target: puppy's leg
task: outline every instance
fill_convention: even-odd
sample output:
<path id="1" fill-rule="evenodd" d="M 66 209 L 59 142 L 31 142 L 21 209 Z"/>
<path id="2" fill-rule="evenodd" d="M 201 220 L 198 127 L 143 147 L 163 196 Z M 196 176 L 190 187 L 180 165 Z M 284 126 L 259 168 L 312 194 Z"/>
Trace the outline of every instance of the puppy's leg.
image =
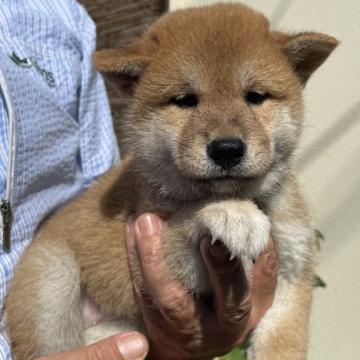
<path id="1" fill-rule="evenodd" d="M 217 240 L 222 241 L 233 256 L 240 256 L 246 268 L 250 269 L 248 258 L 256 258 L 266 245 L 268 241 L 270 232 L 270 223 L 268 217 L 251 201 L 229 200 L 207 204 L 195 210 L 187 220 L 177 220 L 178 225 L 170 223 L 166 234 L 168 243 L 172 250 L 169 256 L 169 266 L 179 278 L 183 278 L 185 285 L 197 292 L 205 292 L 210 290 L 210 285 L 207 281 L 207 275 L 198 254 L 197 242 L 206 234 Z M 311 254 L 311 247 L 308 243 L 306 227 L 304 231 L 305 237 L 301 240 L 302 246 L 286 233 L 284 238 L 294 240 L 284 245 L 279 255 L 282 262 L 290 262 L 289 266 L 279 276 L 274 304 L 255 329 L 249 354 L 251 360 L 306 360 L 308 318 L 311 301 L 312 285 L 312 263 L 301 251 Z M 180 241 L 187 236 L 191 244 L 195 244 L 191 252 L 185 247 L 186 241 Z M 274 241 L 280 239 L 277 231 L 273 235 Z M 293 236 L 294 227 L 286 227 Z M 173 257 L 176 254 L 181 254 L 181 259 Z M 291 252 L 295 248 L 297 257 Z M 303 267 L 300 263 L 308 264 Z"/>
<path id="2" fill-rule="evenodd" d="M 146 333 L 144 326 L 141 319 L 130 321 L 126 318 L 117 318 L 97 325 L 89 328 L 85 330 L 84 335 L 84 343 L 87 345 L 97 342 L 113 335 L 128 332 L 138 331 L 139 332 Z"/>
<path id="3" fill-rule="evenodd" d="M 199 233 L 209 233 L 213 240 L 219 240 L 223 242 L 229 251 L 232 257 L 244 257 L 250 259 L 255 259 L 265 247 L 269 239 L 270 231 L 270 222 L 267 216 L 251 201 L 227 200 L 212 203 L 201 209 L 197 214 L 196 219 Z"/>
<path id="4" fill-rule="evenodd" d="M 252 344 L 248 352 L 248 356 L 249 360 L 305 360 L 307 356 L 308 324 L 312 295 L 312 283 L 308 280 L 294 280 L 290 282 L 284 279 L 279 279 L 274 302 L 272 306 L 256 328 L 251 340 Z"/>
<path id="5" fill-rule="evenodd" d="M 168 267 L 175 277 L 183 280 L 185 286 L 195 293 L 202 293 L 211 291 L 206 269 L 201 258 L 199 248 L 199 241 L 203 238 L 208 236 L 213 240 L 221 241 L 229 251 L 231 257 L 241 257 L 246 270 L 250 270 L 251 260 L 256 258 L 265 247 L 268 241 L 270 232 L 270 223 L 268 217 L 253 203 L 249 201 L 233 200 L 224 200 L 198 206 L 192 209 L 187 208 L 180 214 L 167 223 L 165 234 L 165 241 Z"/>
<path id="6" fill-rule="evenodd" d="M 315 242 L 313 238 L 313 233 L 306 207 L 302 196 L 296 182 L 289 182 L 268 206 L 267 212 L 271 218 L 272 224 L 271 232 L 277 251 L 279 262 L 278 282 L 273 305 L 255 329 L 249 354 L 251 360 L 303 360 L 307 359 L 308 326 L 313 287 Z"/>
<path id="7" fill-rule="evenodd" d="M 62 351 L 81 345 L 83 341 L 82 337 L 83 331 L 80 303 L 80 278 L 78 266 L 73 254 L 63 241 L 49 241 L 41 239 L 41 235 L 27 250 L 18 265 L 13 283 L 6 301 L 6 307 L 10 338 L 16 360 L 30 360 L 50 353 Z"/>

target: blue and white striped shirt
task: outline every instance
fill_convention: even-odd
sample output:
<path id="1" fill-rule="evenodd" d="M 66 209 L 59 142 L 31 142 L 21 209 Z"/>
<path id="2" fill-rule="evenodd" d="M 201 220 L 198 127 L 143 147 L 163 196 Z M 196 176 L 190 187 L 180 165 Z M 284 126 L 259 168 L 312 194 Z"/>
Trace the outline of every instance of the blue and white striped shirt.
<path id="1" fill-rule="evenodd" d="M 3 251 L 3 232 L 0 228 L 0 360 L 11 359 L 10 350 L 5 337 L 4 314 L 4 299 L 17 262 L 25 247 L 29 244 L 40 221 L 91 183 L 94 179 L 108 170 L 119 158 L 107 97 L 102 79 L 94 70 L 91 63 L 91 55 L 95 47 L 95 27 L 84 9 L 74 0 L 0 0 L 0 199 L 10 201 L 12 209 L 11 240 L 11 250 L 9 254 Z"/>

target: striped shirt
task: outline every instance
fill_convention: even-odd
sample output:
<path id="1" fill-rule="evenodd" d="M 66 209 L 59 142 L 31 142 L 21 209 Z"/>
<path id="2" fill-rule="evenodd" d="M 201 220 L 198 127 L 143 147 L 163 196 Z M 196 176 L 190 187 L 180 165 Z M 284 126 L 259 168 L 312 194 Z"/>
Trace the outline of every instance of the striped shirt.
<path id="1" fill-rule="evenodd" d="M 4 300 L 17 262 L 25 247 L 29 244 L 38 225 L 47 215 L 80 192 L 96 178 L 118 161 L 119 156 L 106 94 L 102 78 L 92 67 L 91 55 L 95 47 L 95 27 L 84 9 L 74 0 L 0 0 L 0 201 L 9 201 L 12 209 L 11 238 L 11 253 L 3 252 L 4 229 L 0 229 L 0 360 L 11 359 L 10 349 L 5 334 Z"/>

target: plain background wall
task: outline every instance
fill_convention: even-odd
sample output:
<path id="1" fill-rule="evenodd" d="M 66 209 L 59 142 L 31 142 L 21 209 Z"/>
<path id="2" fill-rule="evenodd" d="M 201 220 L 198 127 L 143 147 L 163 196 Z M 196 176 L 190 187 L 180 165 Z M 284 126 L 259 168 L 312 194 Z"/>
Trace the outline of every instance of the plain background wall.
<path id="1" fill-rule="evenodd" d="M 299 167 L 300 178 L 309 200 L 314 218 L 314 224 L 324 234 L 326 239 L 318 256 L 318 274 L 327 282 L 327 289 L 316 289 L 311 325 L 310 360 L 360 360 L 360 157 L 360 0 L 243 0 L 242 2 L 264 13 L 270 20 L 274 29 L 291 30 L 312 30 L 328 33 L 336 37 L 342 42 L 325 64 L 318 70 L 308 84 L 305 91 L 306 107 L 306 125 L 300 151 Z M 209 0 L 170 0 L 171 9 L 216 2 Z"/>

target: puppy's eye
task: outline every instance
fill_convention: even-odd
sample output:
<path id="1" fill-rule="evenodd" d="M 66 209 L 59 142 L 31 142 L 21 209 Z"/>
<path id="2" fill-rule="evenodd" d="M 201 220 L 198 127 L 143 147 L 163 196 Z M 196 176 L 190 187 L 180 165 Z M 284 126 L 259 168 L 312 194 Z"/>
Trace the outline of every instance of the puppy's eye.
<path id="1" fill-rule="evenodd" d="M 170 103 L 182 108 L 185 108 L 196 107 L 198 103 L 198 99 L 196 95 L 194 94 L 184 94 L 186 95 L 182 95 L 174 97 L 173 96 L 170 100 Z"/>
<path id="2" fill-rule="evenodd" d="M 253 91 L 249 91 L 245 96 L 245 100 L 250 104 L 259 105 L 261 104 L 269 98 L 271 96 L 267 93 L 261 93 Z"/>

